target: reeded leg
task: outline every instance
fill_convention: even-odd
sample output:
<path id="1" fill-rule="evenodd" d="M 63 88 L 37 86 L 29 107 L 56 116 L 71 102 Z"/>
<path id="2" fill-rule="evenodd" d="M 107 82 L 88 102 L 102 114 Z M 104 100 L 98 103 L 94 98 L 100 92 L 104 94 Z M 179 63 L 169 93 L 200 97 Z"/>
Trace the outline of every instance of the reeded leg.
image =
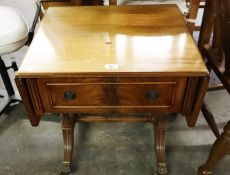
<path id="1" fill-rule="evenodd" d="M 74 128 L 76 121 L 75 122 L 74 117 L 68 114 L 62 114 L 62 129 L 63 133 L 64 147 L 64 158 L 63 165 L 62 174 L 68 174 L 70 172 L 70 168 L 72 156 L 74 140 Z"/>
<path id="2" fill-rule="evenodd" d="M 198 175 L 212 175 L 212 171 L 216 165 L 226 154 L 230 152 L 230 120 L 224 128 L 224 131 L 221 135 L 215 142 L 211 150 L 208 158 L 205 164 L 199 167 L 198 171 Z"/>
<path id="3" fill-rule="evenodd" d="M 167 174 L 166 160 L 165 151 L 165 128 L 166 122 L 163 116 L 157 116 L 155 122 L 154 121 L 155 138 L 155 142 L 156 156 L 158 168 L 156 172 L 157 175 L 163 175 Z"/>

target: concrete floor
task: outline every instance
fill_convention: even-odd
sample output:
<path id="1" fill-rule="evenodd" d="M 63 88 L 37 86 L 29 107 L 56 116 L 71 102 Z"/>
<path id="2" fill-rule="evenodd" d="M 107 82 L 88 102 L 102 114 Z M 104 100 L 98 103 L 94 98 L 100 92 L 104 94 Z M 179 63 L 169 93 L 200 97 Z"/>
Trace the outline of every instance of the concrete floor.
<path id="1" fill-rule="evenodd" d="M 139 123 L 92 123 L 88 124 L 78 124 L 75 128 L 75 144 L 72 171 L 71 175 L 152 175 L 156 165 L 155 161 L 153 128 L 151 124 Z M 56 175 L 60 173 L 63 154 L 63 148 L 62 133 L 60 127 L 60 116 L 56 115 L 48 115 L 44 116 L 39 126 L 34 128 L 30 124 L 27 118 L 22 104 L 18 104 L 8 108 L 0 118 L 0 175 Z M 187 128 L 185 120 L 182 116 L 175 117 L 169 116 L 166 139 L 167 163 L 168 163 L 169 175 L 195 175 L 198 167 L 205 161 L 215 138 L 204 120 L 200 113 L 196 128 Z M 219 128 L 222 129 L 226 121 L 230 119 L 230 98 L 225 90 L 213 92 L 208 92 L 205 98 L 210 107 L 215 115 Z M 33 13 L 32 0 L 24 0 L 20 1 L 12 0 L 0 0 L 0 4 L 9 4 L 19 7 L 24 13 L 30 25 Z M 226 156 L 217 166 L 214 173 L 216 175 L 229 175 L 230 169 L 230 157 Z M 13 54 L 17 59 L 19 66 L 27 49 L 25 47 Z M 10 55 L 3 57 L 8 65 Z M 4 89 L 1 79 L 0 80 L 0 89 Z M 10 71 L 13 81 L 14 72 Z M 22 1 L 29 2 L 24 6 Z"/>

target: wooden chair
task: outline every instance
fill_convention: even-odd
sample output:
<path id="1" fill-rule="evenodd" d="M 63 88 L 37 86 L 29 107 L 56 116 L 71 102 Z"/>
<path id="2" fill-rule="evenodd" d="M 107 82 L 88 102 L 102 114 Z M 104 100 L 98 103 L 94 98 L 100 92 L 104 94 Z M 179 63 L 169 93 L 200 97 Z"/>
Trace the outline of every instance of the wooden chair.
<path id="1" fill-rule="evenodd" d="M 42 18 L 43 17 L 46 10 L 50 7 L 67 6 L 77 6 L 94 5 L 103 5 L 104 1 L 105 0 L 40 0 L 42 8 L 42 10 L 40 14 L 40 18 Z"/>
<path id="2" fill-rule="evenodd" d="M 188 9 L 188 13 L 184 15 L 186 15 L 187 26 L 191 34 L 193 34 L 194 31 L 199 31 L 201 27 L 199 26 L 195 26 L 195 24 L 197 17 L 199 8 L 202 8 L 206 7 L 206 6 L 201 4 L 202 1 L 205 5 L 205 0 L 185 0 L 185 1 L 187 4 Z M 220 137 L 220 133 L 216 123 L 214 117 L 205 102 L 204 102 L 202 106 L 201 110 L 206 121 L 210 127 L 216 137 Z M 210 27 L 203 24 L 203 26 L 204 26 L 200 35 L 199 42 L 199 47 L 201 51 L 202 52 L 202 48 L 202 47 L 204 43 L 208 43 L 211 37 L 211 31 Z M 221 88 L 223 88 L 222 84 L 218 84 L 218 85 L 211 86 L 207 89 L 209 90 L 223 89 Z M 216 47 L 220 45 L 218 42 L 220 43 L 220 40 L 216 40 Z M 207 15 L 207 7 L 205 11 L 206 14 L 204 15 Z M 207 6 L 210 6 L 210 4 L 209 2 Z M 204 54 L 202 53 L 202 54 L 204 58 Z M 207 32 L 207 30 L 210 30 L 210 31 Z M 210 18 L 211 18 L 210 14 L 209 17 Z"/>
<path id="3" fill-rule="evenodd" d="M 204 13 L 199 43 L 199 47 L 203 55 L 207 60 L 207 64 L 209 69 L 213 69 L 216 74 L 223 84 L 226 90 L 230 93 L 230 32 L 229 34 L 230 28 L 230 0 L 206 0 L 205 12 Z M 208 158 L 205 164 L 198 168 L 198 175 L 211 175 L 213 170 L 215 166 L 226 154 L 230 152 L 230 120 L 224 128 L 224 132 L 217 139 L 212 147 Z M 212 114 L 209 110 L 209 115 L 213 115 Z M 211 37 L 213 34 L 213 38 Z"/>
<path id="4" fill-rule="evenodd" d="M 186 5 L 188 9 L 188 11 L 185 15 L 187 23 L 188 28 L 191 34 L 193 34 L 194 31 L 198 31 L 200 30 L 200 26 L 197 26 L 195 25 L 198 14 L 199 8 L 204 8 L 204 6 L 205 0 L 185 0 Z"/>
<path id="5" fill-rule="evenodd" d="M 41 0 L 41 3 L 44 9 L 48 9 L 46 8 L 53 6 L 51 7 L 58 6 L 71 6 L 86 5 L 103 5 L 103 0 Z"/>

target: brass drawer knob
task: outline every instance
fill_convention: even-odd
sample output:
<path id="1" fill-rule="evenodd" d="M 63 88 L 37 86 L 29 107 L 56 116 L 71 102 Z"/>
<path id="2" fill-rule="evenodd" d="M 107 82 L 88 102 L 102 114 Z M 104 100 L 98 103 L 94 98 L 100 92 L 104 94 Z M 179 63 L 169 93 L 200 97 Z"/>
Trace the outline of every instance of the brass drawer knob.
<path id="1" fill-rule="evenodd" d="M 75 92 L 69 91 L 68 91 L 64 93 L 64 98 L 68 100 L 72 100 L 76 98 L 76 96 Z"/>
<path id="2" fill-rule="evenodd" d="M 159 92 L 154 90 L 151 90 L 147 92 L 147 98 L 151 101 L 158 99 L 160 95 L 159 96 Z"/>

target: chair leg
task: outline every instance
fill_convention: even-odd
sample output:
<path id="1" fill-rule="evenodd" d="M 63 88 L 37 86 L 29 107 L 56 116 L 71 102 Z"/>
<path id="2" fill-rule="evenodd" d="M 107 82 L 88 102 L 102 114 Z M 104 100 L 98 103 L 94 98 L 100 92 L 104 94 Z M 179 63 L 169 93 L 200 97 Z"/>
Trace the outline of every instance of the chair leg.
<path id="1" fill-rule="evenodd" d="M 220 132 L 219 131 L 215 120 L 213 116 L 213 115 L 205 102 L 202 104 L 201 110 L 205 119 L 207 122 L 209 126 L 213 132 L 216 137 L 218 138 L 220 136 Z"/>
<path id="2" fill-rule="evenodd" d="M 221 135 L 215 142 L 213 145 L 209 154 L 209 156 L 205 164 L 199 167 L 198 171 L 198 175 L 212 175 L 212 172 L 217 163 L 228 153 L 230 153 L 230 120 L 224 128 L 224 132 Z"/>
<path id="3" fill-rule="evenodd" d="M 6 89 L 9 96 L 11 96 L 15 94 L 11 81 L 9 75 L 7 71 L 7 67 L 6 67 L 4 62 L 0 56 L 0 73 L 4 84 Z"/>
<path id="4" fill-rule="evenodd" d="M 0 98 L 2 98 L 0 104 L 0 117 L 4 111 L 7 107 L 8 106 L 12 103 L 19 102 L 21 102 L 21 98 L 19 94 L 17 93 L 15 94 L 11 81 L 9 75 L 7 71 L 7 68 L 1 57 L 0 58 L 0 73 L 4 84 L 6 89 L 2 92 L 0 92 Z"/>

